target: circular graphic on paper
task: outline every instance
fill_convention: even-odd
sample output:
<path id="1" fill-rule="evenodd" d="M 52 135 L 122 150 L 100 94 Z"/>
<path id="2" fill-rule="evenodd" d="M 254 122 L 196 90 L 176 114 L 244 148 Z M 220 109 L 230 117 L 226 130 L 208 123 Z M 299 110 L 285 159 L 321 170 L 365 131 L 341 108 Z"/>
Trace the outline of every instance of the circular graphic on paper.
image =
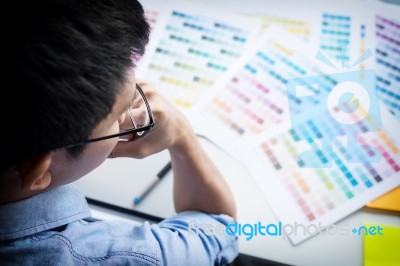
<path id="1" fill-rule="evenodd" d="M 335 120 L 343 124 L 353 124 L 358 122 L 364 119 L 367 115 L 370 108 L 370 98 L 368 93 L 365 88 L 356 82 L 346 81 L 338 84 L 334 87 L 328 96 L 327 102 L 327 106 L 330 113 Z"/>
<path id="2" fill-rule="evenodd" d="M 359 100 L 356 95 L 350 92 L 345 92 L 347 93 L 342 94 L 339 99 L 338 106 L 340 110 L 341 111 L 345 113 L 353 113 L 357 111 L 359 107 Z"/>

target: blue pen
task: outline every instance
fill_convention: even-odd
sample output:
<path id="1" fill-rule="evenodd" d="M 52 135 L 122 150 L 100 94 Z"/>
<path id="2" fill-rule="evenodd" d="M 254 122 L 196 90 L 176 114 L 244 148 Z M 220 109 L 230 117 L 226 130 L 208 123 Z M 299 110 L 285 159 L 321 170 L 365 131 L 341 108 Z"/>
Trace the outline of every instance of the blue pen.
<path id="1" fill-rule="evenodd" d="M 171 162 L 168 162 L 161 170 L 157 175 L 158 178 L 148 187 L 147 188 L 141 195 L 136 197 L 133 199 L 133 203 L 136 205 L 140 203 L 156 186 L 161 180 L 170 170 L 172 167 Z"/>

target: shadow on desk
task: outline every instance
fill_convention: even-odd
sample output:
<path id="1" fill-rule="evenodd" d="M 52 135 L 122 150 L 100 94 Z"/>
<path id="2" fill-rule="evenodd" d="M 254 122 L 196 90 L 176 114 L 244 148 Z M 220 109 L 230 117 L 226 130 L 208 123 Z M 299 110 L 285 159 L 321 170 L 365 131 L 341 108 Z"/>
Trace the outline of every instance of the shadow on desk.
<path id="1" fill-rule="evenodd" d="M 267 260 L 256 257 L 251 256 L 239 253 L 238 257 L 228 266 L 290 266 L 287 264 L 285 264 Z"/>

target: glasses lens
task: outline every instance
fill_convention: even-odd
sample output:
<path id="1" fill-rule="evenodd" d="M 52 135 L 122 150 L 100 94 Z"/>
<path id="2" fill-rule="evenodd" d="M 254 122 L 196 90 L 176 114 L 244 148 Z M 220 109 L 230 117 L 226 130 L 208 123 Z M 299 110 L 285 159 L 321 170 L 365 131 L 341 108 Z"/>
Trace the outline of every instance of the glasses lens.
<path id="1" fill-rule="evenodd" d="M 150 118 L 147 107 L 144 100 L 142 96 L 139 92 L 140 91 L 136 90 L 134 99 L 131 104 L 130 108 L 127 112 L 125 122 L 122 126 L 121 129 L 123 131 L 128 131 L 134 129 L 138 129 L 149 125 L 150 123 Z M 148 130 L 142 130 L 144 131 L 139 131 L 135 133 L 139 136 L 143 135 Z"/>

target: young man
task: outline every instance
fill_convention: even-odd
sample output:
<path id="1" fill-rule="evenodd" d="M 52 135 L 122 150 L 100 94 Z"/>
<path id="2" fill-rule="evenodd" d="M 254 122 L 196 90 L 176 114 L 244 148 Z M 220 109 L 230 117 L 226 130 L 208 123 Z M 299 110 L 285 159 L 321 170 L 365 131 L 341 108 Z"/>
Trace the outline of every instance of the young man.
<path id="1" fill-rule="evenodd" d="M 145 20 L 142 7 L 136 0 L 39 0 L 13 4 L 2 9 L 17 22 L 2 23 L 4 76 L 3 84 L 7 84 L 6 104 L 1 105 L 3 132 L 0 189 L 0 265 L 48 264 L 77 265 L 83 264 L 194 265 L 210 265 L 227 264 L 235 258 L 238 252 L 237 240 L 227 234 L 210 234 L 200 230 L 189 235 L 189 223 L 224 225 L 234 222 L 236 211 L 233 196 L 219 171 L 202 149 L 185 117 L 148 84 L 135 80 L 132 58 L 143 54 L 148 38 L 149 27 Z M 82 219 L 91 216 L 85 199 L 70 183 L 87 174 L 109 157 L 123 157 L 142 158 L 165 149 L 169 149 L 174 173 L 174 203 L 178 215 L 167 219 L 156 225 L 145 224 L 136 227 L 122 222 L 86 222 Z"/>

